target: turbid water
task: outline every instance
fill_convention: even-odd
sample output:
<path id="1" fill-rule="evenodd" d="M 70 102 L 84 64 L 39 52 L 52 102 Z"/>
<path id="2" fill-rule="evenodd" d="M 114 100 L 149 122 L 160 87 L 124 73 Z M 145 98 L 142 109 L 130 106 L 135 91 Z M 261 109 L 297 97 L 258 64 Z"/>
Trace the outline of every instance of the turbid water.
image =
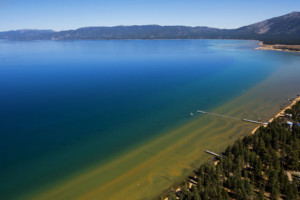
<path id="1" fill-rule="evenodd" d="M 32 42 L 10 41 L 0 41 L 0 123 L 1 131 L 0 150 L 1 154 L 0 177 L 0 199 L 151 199 L 175 182 L 181 179 L 210 157 L 203 152 L 206 149 L 219 152 L 236 139 L 248 133 L 256 126 L 250 123 L 213 116 L 197 114 L 197 109 L 243 118 L 266 120 L 279 111 L 279 104 L 300 92 L 300 54 L 254 50 L 258 42 L 252 41 L 195 40 L 156 40 L 152 41 L 134 40 L 122 41 L 36 41 Z M 196 115 L 190 116 L 191 111 Z"/>

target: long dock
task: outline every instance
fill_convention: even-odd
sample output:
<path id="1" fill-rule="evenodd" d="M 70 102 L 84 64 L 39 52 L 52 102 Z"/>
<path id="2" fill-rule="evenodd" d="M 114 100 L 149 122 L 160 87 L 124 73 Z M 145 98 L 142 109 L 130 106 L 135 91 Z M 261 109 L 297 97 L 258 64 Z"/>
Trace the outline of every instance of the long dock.
<path id="1" fill-rule="evenodd" d="M 232 119 L 242 121 L 253 123 L 258 124 L 267 125 L 268 123 L 261 122 L 252 120 L 245 119 L 243 118 L 244 119 L 229 116 L 218 114 L 204 111 L 198 110 L 197 111 L 198 113 L 207 114 L 208 114 L 221 117 Z"/>
<path id="2" fill-rule="evenodd" d="M 220 157 L 220 155 L 210 151 L 206 150 L 205 151 L 206 153 L 219 157 Z"/>
<path id="3" fill-rule="evenodd" d="M 242 121 L 244 121 L 252 123 L 261 124 L 266 125 L 269 123 L 265 123 L 251 120 L 246 119 L 242 119 Z"/>

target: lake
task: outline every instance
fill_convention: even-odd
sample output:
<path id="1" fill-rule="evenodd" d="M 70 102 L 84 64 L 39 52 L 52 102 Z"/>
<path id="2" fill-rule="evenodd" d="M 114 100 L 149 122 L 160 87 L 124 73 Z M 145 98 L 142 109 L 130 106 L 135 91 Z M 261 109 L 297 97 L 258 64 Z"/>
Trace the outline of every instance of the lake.
<path id="1" fill-rule="evenodd" d="M 265 121 L 277 113 L 282 102 L 300 93 L 300 54 L 282 52 L 255 50 L 258 41 L 220 40 L 122 40 L 100 41 L 12 41 L 0 40 L 0 164 L 0 199 L 151 199 L 185 176 L 211 157 L 203 153 L 206 148 L 219 153 L 235 140 L 249 133 L 256 125 L 244 122 L 196 113 L 196 109 L 256 120 L 260 118 Z"/>

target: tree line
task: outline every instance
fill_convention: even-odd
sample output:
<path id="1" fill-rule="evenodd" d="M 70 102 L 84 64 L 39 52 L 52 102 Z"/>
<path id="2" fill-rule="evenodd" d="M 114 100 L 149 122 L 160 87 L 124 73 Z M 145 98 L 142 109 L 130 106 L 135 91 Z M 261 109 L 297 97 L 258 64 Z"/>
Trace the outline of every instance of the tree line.
<path id="1" fill-rule="evenodd" d="M 195 176 L 187 178 L 179 187 L 182 188 L 178 191 L 171 191 L 167 196 L 169 200 L 181 199 L 182 200 L 224 200 L 228 199 L 247 200 L 257 199 L 258 200 L 268 199 L 275 200 L 279 199 L 294 200 L 299 199 L 300 185 L 299 176 L 292 174 L 300 171 L 300 164 L 299 160 L 300 152 L 300 129 L 299 125 L 300 119 L 300 102 L 298 102 L 291 108 L 285 112 L 293 115 L 290 120 L 294 122 L 293 126 L 288 125 L 285 118 L 277 118 L 270 123 L 265 127 L 261 126 L 254 134 L 246 136 L 242 139 L 238 140 L 232 145 L 228 146 L 220 158 L 215 162 L 202 164 L 199 169 L 195 172 Z"/>

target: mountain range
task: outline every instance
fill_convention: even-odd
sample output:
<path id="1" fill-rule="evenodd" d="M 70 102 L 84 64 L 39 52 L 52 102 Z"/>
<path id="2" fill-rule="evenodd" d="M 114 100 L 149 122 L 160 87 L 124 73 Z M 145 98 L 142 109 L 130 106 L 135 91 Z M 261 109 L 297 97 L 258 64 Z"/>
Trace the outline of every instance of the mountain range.
<path id="1" fill-rule="evenodd" d="M 19 40 L 94 40 L 117 39 L 245 39 L 258 40 L 262 41 L 266 44 L 300 44 L 300 12 L 293 12 L 286 15 L 273 18 L 250 25 L 241 27 L 236 29 L 222 29 L 199 26 L 195 27 L 185 26 L 161 26 L 157 25 L 127 26 L 101 27 L 86 27 L 73 30 L 60 31 L 46 30 L 21 30 L 0 32 L 0 39 Z"/>

